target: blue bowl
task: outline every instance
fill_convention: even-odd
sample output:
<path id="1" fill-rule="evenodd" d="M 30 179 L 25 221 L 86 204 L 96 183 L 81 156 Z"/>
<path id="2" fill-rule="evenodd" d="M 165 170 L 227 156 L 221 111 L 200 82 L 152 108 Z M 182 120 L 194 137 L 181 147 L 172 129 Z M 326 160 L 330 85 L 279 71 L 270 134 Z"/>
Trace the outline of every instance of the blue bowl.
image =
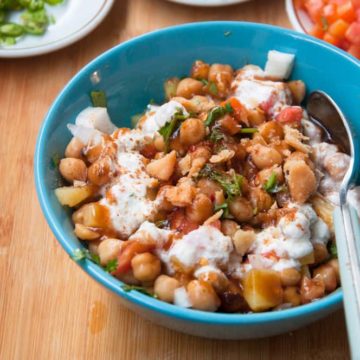
<path id="1" fill-rule="evenodd" d="M 151 98 L 160 103 L 164 99 L 163 82 L 167 77 L 187 75 L 193 61 L 200 58 L 210 63 L 218 62 L 231 64 L 236 69 L 248 63 L 264 66 L 268 50 L 274 49 L 295 54 L 296 62 L 292 78 L 305 80 L 309 91 L 320 89 L 330 94 L 352 122 L 356 151 L 355 164 L 359 168 L 360 140 L 360 105 L 360 62 L 337 48 L 299 33 L 265 25 L 235 22 L 204 22 L 168 28 L 138 37 L 113 48 L 97 58 L 79 72 L 62 91 L 50 109 L 39 133 L 35 156 L 35 174 L 38 197 L 47 221 L 59 242 L 70 256 L 81 244 L 74 235 L 69 211 L 59 204 L 53 191 L 59 181 L 59 174 L 52 164 L 53 155 L 62 155 L 71 135 L 65 125 L 74 121 L 77 114 L 90 104 L 89 91 L 100 89 L 106 91 L 111 118 L 119 126 L 130 126 L 130 117 L 144 110 Z M 342 302 L 342 293 L 340 289 L 322 299 L 309 304 L 286 310 L 253 314 L 232 314 L 210 313 L 177 307 L 157 300 L 137 292 L 124 292 L 121 287 L 122 283 L 91 262 L 84 260 L 79 263 L 80 267 L 96 280 L 115 293 L 125 305 L 154 322 L 185 333 L 214 338 L 239 339 L 269 336 L 293 330 L 323 317 L 339 308 Z"/>

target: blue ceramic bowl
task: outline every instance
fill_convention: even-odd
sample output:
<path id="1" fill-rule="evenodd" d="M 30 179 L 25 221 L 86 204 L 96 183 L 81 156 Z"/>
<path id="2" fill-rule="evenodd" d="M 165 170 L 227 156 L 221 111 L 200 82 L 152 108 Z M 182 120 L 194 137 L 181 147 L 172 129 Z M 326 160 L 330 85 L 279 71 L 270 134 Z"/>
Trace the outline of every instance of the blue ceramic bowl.
<path id="1" fill-rule="evenodd" d="M 131 115 L 142 112 L 151 98 L 160 103 L 163 99 L 163 82 L 167 77 L 187 75 L 193 61 L 200 58 L 210 63 L 218 62 L 231 64 L 236 69 L 248 63 L 264 66 L 268 50 L 274 49 L 295 54 L 296 62 L 292 77 L 306 82 L 309 91 L 320 89 L 330 94 L 338 103 L 352 123 L 356 147 L 356 166 L 359 167 L 360 101 L 360 62 L 340 50 L 302 34 L 266 25 L 235 22 L 214 22 L 189 24 L 157 31 L 123 43 L 100 56 L 84 68 L 74 77 L 57 98 L 46 117 L 39 134 L 35 156 L 35 174 L 38 197 L 47 221 L 58 240 L 69 255 L 82 245 L 74 235 L 69 210 L 62 207 L 53 195 L 60 176 L 52 164 L 52 156 L 62 154 L 71 136 L 65 125 L 74 121 L 76 116 L 81 110 L 90 105 L 89 92 L 96 89 L 106 90 L 111 118 L 119 126 L 129 126 Z M 88 274 L 116 294 L 125 305 L 156 323 L 190 334 L 215 338 L 238 339 L 268 336 L 290 331 L 321 318 L 339 308 L 342 302 L 342 293 L 340 289 L 317 302 L 287 310 L 254 314 L 232 314 L 210 313 L 176 307 L 136 292 L 123 292 L 121 283 L 94 264 L 86 260 L 78 263 Z"/>

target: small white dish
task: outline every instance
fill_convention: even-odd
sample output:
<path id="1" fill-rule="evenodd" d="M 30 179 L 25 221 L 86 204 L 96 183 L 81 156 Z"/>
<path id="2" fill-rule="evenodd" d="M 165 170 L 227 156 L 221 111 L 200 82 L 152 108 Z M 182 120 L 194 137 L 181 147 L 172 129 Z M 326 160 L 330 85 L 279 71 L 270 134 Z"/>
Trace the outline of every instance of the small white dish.
<path id="1" fill-rule="evenodd" d="M 55 23 L 49 26 L 45 34 L 40 36 L 26 35 L 18 40 L 16 44 L 11 46 L 0 45 L 0 58 L 17 58 L 34 56 L 52 52 L 67 46 L 75 42 L 84 37 L 98 26 L 108 13 L 115 0 L 93 0 L 84 2 L 73 0 L 65 0 L 63 4 L 47 7 L 48 13 L 55 18 Z M 19 14 L 14 14 L 10 20 L 19 22 Z"/>
<path id="2" fill-rule="evenodd" d="M 167 0 L 169 1 L 181 4 L 194 6 L 207 7 L 212 7 L 230 5 L 246 2 L 251 0 Z"/>

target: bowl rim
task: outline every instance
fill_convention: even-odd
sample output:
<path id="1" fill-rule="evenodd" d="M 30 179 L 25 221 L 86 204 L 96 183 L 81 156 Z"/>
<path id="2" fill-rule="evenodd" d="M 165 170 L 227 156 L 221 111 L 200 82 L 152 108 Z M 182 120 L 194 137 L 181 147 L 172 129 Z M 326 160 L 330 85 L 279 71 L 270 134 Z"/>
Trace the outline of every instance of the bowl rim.
<path id="1" fill-rule="evenodd" d="M 168 27 L 158 30 L 130 39 L 111 48 L 91 61 L 76 73 L 59 94 L 51 106 L 43 121 L 37 138 L 34 158 L 34 171 L 36 190 L 40 205 L 46 220 L 57 240 L 67 253 L 71 256 L 78 247 L 71 244 L 72 240 L 67 236 L 51 208 L 49 199 L 46 193 L 46 187 L 43 181 L 45 170 L 42 159 L 44 147 L 47 140 L 50 126 L 52 119 L 58 111 L 64 98 L 72 89 L 83 75 L 99 65 L 111 54 L 165 33 L 181 31 L 185 29 L 190 30 L 197 30 L 204 27 L 242 27 L 284 34 L 293 38 L 304 40 L 322 47 L 344 58 L 360 68 L 360 62 L 342 50 L 322 41 L 301 33 L 275 26 L 248 22 L 224 21 L 210 21 L 208 22 L 198 22 Z M 332 311 L 340 307 L 343 299 L 341 288 L 323 298 L 311 303 L 284 310 L 242 314 L 212 313 L 184 308 L 164 302 L 135 291 L 126 292 L 121 287 L 123 283 L 89 260 L 83 260 L 76 263 L 93 278 L 108 289 L 130 302 L 140 307 L 160 314 L 160 315 L 172 317 L 180 320 L 215 325 L 251 325 L 276 322 L 309 316 L 319 313 Z"/>

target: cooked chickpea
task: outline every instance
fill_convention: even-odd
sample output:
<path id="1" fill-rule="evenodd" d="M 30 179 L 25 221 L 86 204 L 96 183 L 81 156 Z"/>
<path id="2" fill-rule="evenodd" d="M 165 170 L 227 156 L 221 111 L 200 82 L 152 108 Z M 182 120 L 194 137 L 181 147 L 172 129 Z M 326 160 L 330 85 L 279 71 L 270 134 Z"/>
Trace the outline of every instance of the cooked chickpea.
<path id="1" fill-rule="evenodd" d="M 78 138 L 74 137 L 73 137 L 67 146 L 65 150 L 65 157 L 68 158 L 73 158 L 82 159 L 83 156 L 82 151 L 84 147 L 84 144 Z"/>
<path id="2" fill-rule="evenodd" d="M 75 224 L 75 227 L 74 232 L 77 237 L 82 240 L 92 241 L 93 240 L 98 240 L 96 239 L 100 238 L 100 234 L 93 230 L 81 224 Z"/>
<path id="3" fill-rule="evenodd" d="M 111 161 L 108 157 L 104 157 L 95 161 L 89 168 L 88 171 L 88 178 L 90 182 L 96 185 L 101 186 L 109 182 L 110 180 L 111 165 Z"/>
<path id="4" fill-rule="evenodd" d="M 265 210 L 271 209 L 270 208 L 274 202 L 273 198 L 264 190 L 262 188 L 256 187 L 251 187 L 250 190 L 249 196 L 250 202 L 253 208 L 256 208 L 258 212 L 267 211 Z"/>
<path id="5" fill-rule="evenodd" d="M 316 243 L 315 245 L 314 243 L 314 252 L 315 264 L 320 263 L 327 259 L 329 256 L 328 250 L 327 249 L 325 245 L 320 243 Z"/>
<path id="6" fill-rule="evenodd" d="M 258 172 L 257 177 L 258 182 L 263 185 L 264 184 L 267 182 L 272 175 L 273 174 L 275 174 L 277 184 L 282 184 L 284 181 L 284 175 L 281 166 L 278 166 L 278 165 L 271 168 L 264 169 Z"/>
<path id="7" fill-rule="evenodd" d="M 146 168 L 147 173 L 153 177 L 163 181 L 168 181 L 174 172 L 177 159 L 176 157 L 176 153 L 174 150 L 167 154 L 163 157 L 156 160 L 154 160 L 147 165 Z"/>
<path id="8" fill-rule="evenodd" d="M 243 256 L 247 253 L 254 242 L 256 237 L 255 236 L 255 232 L 251 230 L 245 230 L 239 229 L 233 234 L 232 239 L 236 251 L 239 255 Z"/>
<path id="9" fill-rule="evenodd" d="M 334 269 L 338 285 L 339 283 L 340 285 L 340 279 L 339 264 L 338 259 L 332 259 L 326 263 L 328 264 L 328 265 L 332 267 L 334 268 L 332 269 Z"/>
<path id="10" fill-rule="evenodd" d="M 317 275 L 312 279 L 306 276 L 303 276 L 300 287 L 301 302 L 304 304 L 323 297 L 325 293 L 325 286 L 323 278 L 319 275 Z"/>
<path id="11" fill-rule="evenodd" d="M 210 65 L 200 60 L 196 60 L 193 64 L 191 71 L 191 77 L 195 79 L 207 79 L 208 77 L 210 66 Z"/>
<path id="12" fill-rule="evenodd" d="M 174 294 L 175 290 L 181 286 L 179 281 L 176 279 L 166 275 L 161 275 L 155 280 L 154 287 L 154 292 L 155 294 L 160 300 L 165 301 L 171 303 L 174 301 Z"/>
<path id="13" fill-rule="evenodd" d="M 322 277 L 323 280 L 325 285 L 325 289 L 327 292 L 331 292 L 335 290 L 337 286 L 336 272 L 334 268 L 328 264 L 324 264 L 315 269 L 313 273 L 315 277 L 316 276 L 318 275 Z"/>
<path id="14" fill-rule="evenodd" d="M 180 81 L 177 87 L 176 92 L 176 96 L 180 96 L 188 99 L 195 95 L 199 95 L 203 93 L 203 83 L 200 81 L 190 78 L 185 78 Z"/>
<path id="15" fill-rule="evenodd" d="M 283 302 L 286 303 L 291 303 L 293 307 L 298 306 L 301 304 L 301 297 L 299 292 L 298 287 L 294 286 L 289 286 L 285 288 L 283 292 Z"/>
<path id="16" fill-rule="evenodd" d="M 151 281 L 155 280 L 158 275 L 160 274 L 161 270 L 161 264 L 159 259 L 154 255 L 148 252 L 143 253 L 134 256 L 131 261 L 131 265 L 135 278 L 140 281 L 144 282 Z"/>
<path id="17" fill-rule="evenodd" d="M 260 126 L 258 125 L 263 124 L 266 120 L 266 115 L 265 115 L 264 111 L 259 108 L 255 109 L 248 110 L 248 117 L 249 125 L 253 127 Z"/>
<path id="18" fill-rule="evenodd" d="M 229 203 L 229 209 L 231 214 L 235 217 L 237 221 L 242 222 L 243 222 L 247 221 L 251 219 L 253 215 L 253 209 L 250 202 L 246 199 L 242 197 L 236 197 L 235 199 L 230 202 Z"/>
<path id="19" fill-rule="evenodd" d="M 281 164 L 283 159 L 282 158 L 281 154 L 276 150 L 270 147 L 259 144 L 257 144 L 252 147 L 250 154 L 251 154 L 251 158 L 256 167 L 260 169 L 263 169 L 271 167 L 275 165 L 279 165 Z"/>
<path id="20" fill-rule="evenodd" d="M 221 230 L 225 235 L 230 236 L 234 235 L 234 234 L 239 228 L 239 226 L 235 221 L 226 219 L 221 221 Z"/>
<path id="21" fill-rule="evenodd" d="M 180 141 L 183 145 L 187 145 L 186 146 L 195 144 L 201 141 L 205 136 L 206 135 L 206 131 L 204 123 L 202 120 L 195 118 L 189 118 L 182 123 L 180 127 Z"/>
<path id="22" fill-rule="evenodd" d="M 288 86 L 290 90 L 295 104 L 299 105 L 303 100 L 305 96 L 306 90 L 306 88 L 304 82 L 300 80 L 295 80 L 287 83 Z"/>
<path id="23" fill-rule="evenodd" d="M 226 290 L 229 285 L 229 281 L 228 279 L 223 272 L 219 271 L 205 271 L 203 272 L 197 276 L 198 280 L 205 282 L 211 285 L 215 291 L 219 294 Z"/>
<path id="24" fill-rule="evenodd" d="M 59 165 L 59 170 L 62 176 L 69 182 L 73 182 L 74 180 L 85 181 L 86 181 L 87 175 L 87 169 L 86 165 L 83 160 L 75 158 L 62 158 Z"/>
<path id="25" fill-rule="evenodd" d="M 301 279 L 301 275 L 299 271 L 297 269 L 293 268 L 286 268 L 288 269 L 283 269 L 280 273 L 281 282 L 283 286 L 293 286 L 297 285 L 300 281 Z"/>
<path id="26" fill-rule="evenodd" d="M 333 179 L 337 181 L 341 181 L 344 177 L 349 166 L 351 158 L 348 154 L 338 152 L 332 155 L 326 157 L 324 161 L 324 167 L 329 174 Z"/>
<path id="27" fill-rule="evenodd" d="M 271 143 L 275 140 L 279 140 L 283 139 L 284 135 L 284 132 L 282 126 L 276 121 L 269 121 L 262 124 L 259 128 L 259 134 L 264 138 L 267 143 Z"/>
<path id="28" fill-rule="evenodd" d="M 165 144 L 163 136 L 159 135 L 157 136 L 155 136 L 154 143 L 154 145 L 157 151 L 161 152 L 165 150 Z"/>
<path id="29" fill-rule="evenodd" d="M 201 224 L 212 215 L 213 211 L 213 206 L 211 201 L 209 197 L 204 194 L 200 193 L 198 194 L 197 194 L 190 206 L 186 207 L 186 209 L 185 213 L 187 218 L 196 223 Z"/>
<path id="30" fill-rule="evenodd" d="M 98 253 L 100 258 L 100 261 L 101 265 L 105 265 L 110 261 L 116 259 L 119 254 L 124 243 L 123 241 L 116 239 L 112 238 L 108 238 L 100 242 L 98 249 Z"/>
<path id="31" fill-rule="evenodd" d="M 193 280 L 188 284 L 187 289 L 188 295 L 194 309 L 205 311 L 216 311 L 220 305 L 220 301 L 216 293 L 211 285 L 205 282 L 197 280 Z"/>
<path id="32" fill-rule="evenodd" d="M 230 65 L 218 64 L 214 64 L 210 66 L 210 68 L 208 78 L 208 80 L 216 84 L 217 90 L 217 95 L 220 97 L 225 97 L 227 94 L 230 88 L 231 83 L 233 79 L 233 70 L 231 66 Z"/>
<path id="33" fill-rule="evenodd" d="M 220 185 L 213 181 L 208 179 L 203 178 L 198 181 L 197 186 L 199 188 L 200 192 L 206 195 L 211 198 L 212 197 L 214 197 L 216 192 L 219 191 L 223 190 L 222 189 Z"/>

